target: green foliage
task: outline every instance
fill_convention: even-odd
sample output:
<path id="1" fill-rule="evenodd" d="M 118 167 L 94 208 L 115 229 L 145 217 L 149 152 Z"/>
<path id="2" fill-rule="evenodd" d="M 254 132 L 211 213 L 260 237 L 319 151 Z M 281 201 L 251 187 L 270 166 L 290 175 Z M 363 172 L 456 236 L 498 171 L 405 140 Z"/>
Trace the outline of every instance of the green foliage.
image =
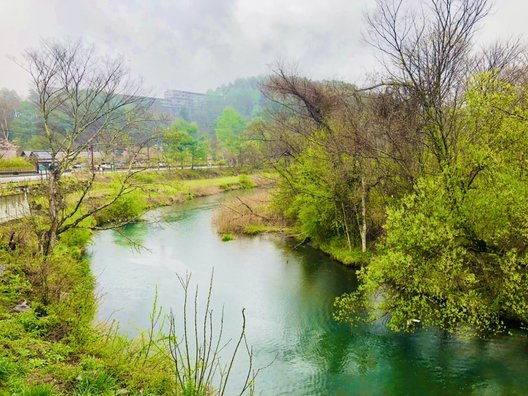
<path id="1" fill-rule="evenodd" d="M 349 158 L 343 166 L 346 177 L 339 175 L 338 170 L 334 165 L 330 154 L 324 150 L 324 145 L 314 143 L 306 146 L 293 163 L 287 165 L 285 169 L 281 171 L 283 178 L 279 183 L 279 187 L 274 201 L 277 208 L 287 217 L 294 221 L 302 239 L 310 238 L 319 244 L 335 239 L 346 239 L 345 233 L 349 232 L 353 245 L 358 245 L 359 235 L 357 229 L 357 184 L 351 184 L 347 179 L 351 177 L 348 169 L 353 168 L 355 162 L 353 158 Z M 318 141 L 324 141 L 325 135 L 321 133 L 314 133 L 314 139 Z"/>
<path id="2" fill-rule="evenodd" d="M 268 102 L 266 98 L 260 93 L 260 85 L 263 79 L 258 77 L 244 78 L 238 79 L 233 82 L 213 90 L 208 91 L 205 97 L 205 102 L 203 106 L 198 106 L 189 110 L 189 118 L 198 123 L 201 130 L 211 138 L 215 136 L 215 127 L 216 121 L 226 107 L 231 107 L 241 114 L 244 118 L 248 119 L 259 116 Z"/>
<path id="3" fill-rule="evenodd" d="M 478 125 L 478 134 L 469 133 L 462 135 L 459 155 L 455 163 L 436 176 L 425 176 L 419 179 L 414 192 L 405 196 L 397 206 L 389 209 L 385 227 L 386 235 L 379 253 L 361 273 L 362 287 L 354 296 L 345 296 L 337 302 L 339 318 L 355 319 L 359 301 L 370 307 L 373 316 L 390 314 L 389 326 L 396 330 L 412 330 L 416 325 L 416 318 L 423 326 L 438 326 L 446 330 L 482 333 L 504 331 L 506 319 L 528 325 L 528 291 L 525 286 L 528 281 L 528 179 L 525 171 L 528 140 L 525 133 L 528 123 L 526 116 L 528 105 L 516 89 L 488 74 L 475 77 L 467 97 L 467 105 L 463 120 L 469 131 Z"/>
<path id="4" fill-rule="evenodd" d="M 242 189 L 250 189 L 254 187 L 255 186 L 253 182 L 249 177 L 247 174 L 240 174 L 239 177 L 239 183 Z"/>
<path id="5" fill-rule="evenodd" d="M 94 216 L 99 224 L 120 223 L 125 223 L 139 220 L 139 219 L 143 214 L 146 208 L 146 203 L 145 198 L 141 191 L 137 190 L 133 190 L 120 196 L 117 200 L 107 207 L 98 212 Z"/>
<path id="6" fill-rule="evenodd" d="M 229 233 L 225 233 L 223 234 L 222 235 L 222 241 L 226 242 L 228 241 L 235 240 L 236 238 L 233 234 Z"/>
<path id="7" fill-rule="evenodd" d="M 208 139 L 199 133 L 198 127 L 196 123 L 190 123 L 180 118 L 166 130 L 163 136 L 163 142 L 166 155 L 171 159 L 180 163 L 183 168 L 184 162 L 189 162 L 193 168 L 197 161 L 206 161 L 208 153 Z"/>
<path id="8" fill-rule="evenodd" d="M 88 373 L 81 379 L 80 383 L 76 386 L 74 394 L 76 396 L 84 396 L 107 395 L 114 395 L 117 386 L 116 381 L 113 377 L 103 371 L 101 372 L 94 372 Z"/>
<path id="9" fill-rule="evenodd" d="M 347 266 L 359 266 L 368 264 L 372 256 L 372 252 L 368 252 L 362 253 L 360 249 L 358 248 L 351 249 L 347 246 L 346 241 L 339 237 L 320 243 L 318 246 L 320 249 L 334 259 Z"/>
<path id="10" fill-rule="evenodd" d="M 46 144 L 40 145 L 31 145 L 27 143 L 35 136 L 39 135 L 37 110 L 34 104 L 30 101 L 22 101 L 17 109 L 17 116 L 13 121 L 11 126 L 12 134 L 12 139 L 19 145 L 25 148 L 34 149 L 44 149 Z"/>
<path id="11" fill-rule="evenodd" d="M 222 148 L 226 150 L 228 154 L 232 156 L 236 161 L 240 155 L 242 144 L 242 134 L 246 127 L 245 121 L 241 114 L 234 109 L 229 107 L 224 109 L 224 110 L 217 120 L 215 130 L 216 136 Z"/>
<path id="12" fill-rule="evenodd" d="M 58 394 L 52 389 L 54 388 L 50 385 L 43 384 L 41 385 L 35 385 L 28 388 L 21 393 L 21 396 L 54 396 Z"/>
<path id="13" fill-rule="evenodd" d="M 4 358 L 0 358 L 0 384 L 5 383 L 8 379 L 10 375 L 11 375 L 15 372 L 15 368 L 12 362 Z"/>
<path id="14" fill-rule="evenodd" d="M 12 159 L 8 159 L 0 158 L 0 170 L 2 169 L 19 168 L 24 168 L 32 170 L 36 169 L 35 168 L 35 166 L 31 163 L 22 158 L 18 157 Z"/>

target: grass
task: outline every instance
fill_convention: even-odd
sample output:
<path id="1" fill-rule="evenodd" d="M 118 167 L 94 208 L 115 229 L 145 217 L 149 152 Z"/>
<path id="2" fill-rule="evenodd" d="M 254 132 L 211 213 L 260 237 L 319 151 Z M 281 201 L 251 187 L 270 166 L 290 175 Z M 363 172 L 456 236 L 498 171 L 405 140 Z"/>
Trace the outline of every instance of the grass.
<path id="1" fill-rule="evenodd" d="M 63 234 L 52 255 L 45 260 L 38 253 L 36 238 L 31 221 L 23 220 L 0 225 L 0 261 L 3 273 L 0 278 L 0 395 L 113 395 L 117 394 L 142 395 L 156 395 L 173 394 L 175 387 L 172 359 L 160 348 L 151 345 L 162 345 L 163 339 L 153 340 L 153 334 L 146 333 L 133 340 L 121 336 L 115 326 L 94 327 L 93 322 L 96 305 L 94 290 L 95 281 L 83 252 L 92 235 L 89 230 L 73 230 Z M 133 201 L 140 195 L 144 200 L 138 209 L 137 202 L 120 202 L 121 208 L 115 213 L 110 212 L 102 222 L 112 222 L 125 211 L 133 216 L 124 220 L 137 218 L 137 214 L 149 208 L 176 203 L 194 197 L 223 191 L 222 186 L 229 185 L 233 188 L 242 188 L 248 182 L 230 170 L 179 171 L 147 172 L 136 175 L 133 180 L 137 193 Z M 115 183 L 123 174 L 104 174 L 97 177 L 94 190 L 88 202 L 106 199 L 115 193 Z M 23 300 L 27 300 L 31 308 L 23 313 L 13 313 L 10 309 Z M 270 182 L 268 177 L 247 176 L 251 183 L 258 186 Z M 74 176 L 64 180 L 74 185 Z M 12 238 L 17 246 L 14 251 L 10 245 Z"/>
<path id="2" fill-rule="evenodd" d="M 20 157 L 10 159 L 0 158 L 0 171 L 5 170 L 10 170 L 14 168 L 17 169 L 24 169 L 35 170 L 35 165 L 30 162 L 27 161 Z"/>
<path id="3" fill-rule="evenodd" d="M 235 235 L 234 235 L 230 233 L 226 233 L 222 234 L 222 241 L 226 242 L 229 241 L 234 240 L 236 239 Z"/>
<path id="4" fill-rule="evenodd" d="M 271 194 L 269 190 L 258 190 L 251 194 L 238 197 L 224 203 L 220 209 L 215 212 L 214 221 L 218 233 L 222 234 L 247 235 L 255 235 L 267 232 L 282 232 L 288 230 L 288 224 L 285 219 L 274 210 L 271 206 Z"/>
<path id="5" fill-rule="evenodd" d="M 340 262 L 345 265 L 350 266 L 359 266 L 367 264 L 371 257 L 371 252 L 362 253 L 359 248 L 353 248 L 351 251 L 348 247 L 344 239 L 333 239 L 328 242 L 316 245 L 320 250 L 327 254 L 335 260 Z"/>

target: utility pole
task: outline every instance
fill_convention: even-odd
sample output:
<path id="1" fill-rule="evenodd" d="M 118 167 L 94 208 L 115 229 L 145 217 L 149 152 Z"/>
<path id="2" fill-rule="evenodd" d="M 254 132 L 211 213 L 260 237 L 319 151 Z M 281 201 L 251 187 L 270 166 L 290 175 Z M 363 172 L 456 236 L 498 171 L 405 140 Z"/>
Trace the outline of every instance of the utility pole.
<path id="1" fill-rule="evenodd" d="M 93 144 L 91 144 L 89 148 L 90 148 L 91 165 L 91 169 L 92 173 L 95 173 L 94 161 L 94 157 Z"/>

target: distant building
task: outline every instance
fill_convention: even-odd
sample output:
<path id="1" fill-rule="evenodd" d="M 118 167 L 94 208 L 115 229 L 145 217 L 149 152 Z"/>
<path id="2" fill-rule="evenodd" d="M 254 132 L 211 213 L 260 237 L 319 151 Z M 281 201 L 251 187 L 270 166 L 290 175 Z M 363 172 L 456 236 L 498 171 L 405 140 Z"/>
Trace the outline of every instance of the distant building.
<path id="1" fill-rule="evenodd" d="M 206 95 L 202 93 L 191 92 L 187 91 L 175 90 L 168 90 L 164 92 L 164 97 L 161 101 L 162 106 L 166 109 L 166 112 L 174 116 L 178 116 L 183 109 L 192 111 L 198 106 L 202 105 L 205 101 Z"/>
<path id="2" fill-rule="evenodd" d="M 49 169 L 52 163 L 52 155 L 50 151 L 42 150 L 37 150 L 31 151 L 25 150 L 20 152 L 20 157 L 25 158 L 36 165 L 37 169 L 40 171 L 45 171 Z M 57 152 L 55 156 L 55 163 L 62 160 L 64 156 L 64 152 Z"/>

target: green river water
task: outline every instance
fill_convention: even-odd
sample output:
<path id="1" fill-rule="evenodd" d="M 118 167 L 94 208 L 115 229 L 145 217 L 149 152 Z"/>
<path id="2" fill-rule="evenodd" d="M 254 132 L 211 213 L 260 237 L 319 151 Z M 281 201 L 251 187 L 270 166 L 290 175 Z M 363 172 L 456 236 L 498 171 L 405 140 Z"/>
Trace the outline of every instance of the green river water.
<path id="1" fill-rule="evenodd" d="M 421 330 L 414 334 L 396 334 L 386 329 L 382 322 L 354 327 L 332 321 L 332 300 L 342 293 L 354 290 L 357 285 L 355 272 L 342 266 L 310 247 L 297 247 L 277 237 L 265 236 L 222 242 L 216 233 L 212 221 L 214 209 L 226 196 L 217 196 L 196 200 L 181 206 L 153 211 L 146 217 L 153 222 L 128 225 L 123 231 L 124 236 L 112 230 L 98 232 L 91 247 L 91 265 L 98 282 L 98 292 L 101 298 L 98 316 L 100 320 L 114 319 L 118 321 L 123 332 L 132 336 L 147 325 L 157 287 L 159 303 L 168 311 L 172 307 L 177 314 L 183 298 L 176 274 L 192 273 L 192 282 L 199 285 L 203 297 L 214 267 L 213 308 L 219 314 L 223 306 L 225 313 L 224 332 L 230 337 L 237 337 L 241 324 L 241 309 L 246 308 L 248 343 L 253 346 L 256 367 L 271 365 L 260 373 L 257 379 L 257 395 L 272 395 L 521 395 L 528 394 L 528 340 L 520 332 L 487 340 L 449 335 L 437 330 Z M 234 395 L 245 374 L 242 360 L 233 372 L 230 393 Z M 130 248 L 127 236 L 142 242 L 143 250 Z"/>

